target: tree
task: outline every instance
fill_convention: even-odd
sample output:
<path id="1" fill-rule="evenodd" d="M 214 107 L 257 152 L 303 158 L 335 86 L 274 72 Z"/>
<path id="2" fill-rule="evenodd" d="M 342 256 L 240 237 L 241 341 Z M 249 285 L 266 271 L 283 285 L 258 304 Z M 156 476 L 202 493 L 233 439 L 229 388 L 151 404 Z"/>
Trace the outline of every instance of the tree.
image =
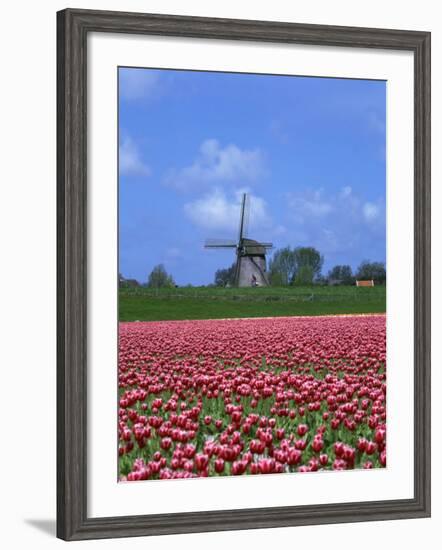
<path id="1" fill-rule="evenodd" d="M 302 265 L 297 271 L 294 281 L 294 284 L 302 286 L 309 285 L 313 284 L 313 276 L 314 278 L 313 268 L 309 265 Z"/>
<path id="2" fill-rule="evenodd" d="M 292 249 L 289 246 L 278 250 L 274 253 L 273 257 L 269 263 L 269 273 L 271 284 L 275 286 L 284 286 L 295 283 L 300 285 L 299 281 L 307 281 L 303 284 L 310 284 L 320 276 L 323 263 L 323 257 L 314 247 L 299 247 Z M 298 282 L 296 279 L 299 272 Z"/>
<path id="3" fill-rule="evenodd" d="M 285 285 L 284 281 L 285 279 L 281 273 L 277 271 L 270 271 L 268 276 L 269 280 L 271 286 L 280 287 Z"/>
<path id="4" fill-rule="evenodd" d="M 228 285 L 234 285 L 234 279 L 235 273 L 236 263 L 234 263 L 228 268 L 222 269 L 218 269 L 215 273 L 215 285 L 219 287 L 224 287 Z"/>
<path id="5" fill-rule="evenodd" d="M 354 283 L 354 277 L 352 273 L 352 269 L 350 265 L 336 265 L 329 271 L 328 276 L 329 282 L 333 284 L 338 284 L 349 285 Z"/>
<path id="6" fill-rule="evenodd" d="M 292 281 L 296 271 L 296 266 L 294 252 L 289 246 L 284 248 L 283 248 L 276 251 L 269 263 L 269 275 L 272 285 L 277 286 L 286 286 Z"/>
<path id="7" fill-rule="evenodd" d="M 315 284 L 316 285 L 327 286 L 329 283 L 328 277 L 321 274 L 317 277 L 316 277 L 314 282 Z"/>
<path id="8" fill-rule="evenodd" d="M 373 280 L 379 284 L 385 284 L 386 280 L 386 270 L 384 262 L 371 262 L 365 259 L 358 268 L 356 276 L 357 280 Z"/>
<path id="9" fill-rule="evenodd" d="M 322 255 L 313 247 L 296 247 L 293 252 L 295 265 L 295 274 L 302 270 L 301 280 L 306 278 L 311 269 L 311 282 L 320 276 L 323 263 L 324 260 Z"/>
<path id="10" fill-rule="evenodd" d="M 168 287 L 170 288 L 175 286 L 175 283 L 171 275 L 168 274 L 163 264 L 159 264 L 154 267 L 149 275 L 148 279 L 147 286 L 151 288 L 161 288 Z"/>

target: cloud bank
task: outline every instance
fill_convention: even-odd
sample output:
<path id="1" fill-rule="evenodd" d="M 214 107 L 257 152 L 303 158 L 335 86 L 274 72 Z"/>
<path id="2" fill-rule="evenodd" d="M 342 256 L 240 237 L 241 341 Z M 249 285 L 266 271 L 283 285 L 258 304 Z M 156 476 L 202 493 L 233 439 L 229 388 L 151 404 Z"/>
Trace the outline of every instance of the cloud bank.
<path id="1" fill-rule="evenodd" d="M 148 99 L 158 92 L 159 77 L 158 73 L 141 69 L 129 68 L 123 68 L 119 70 L 119 94 L 122 99 L 126 101 L 130 101 L 144 99 Z"/>
<path id="2" fill-rule="evenodd" d="M 143 176 L 148 177 L 151 173 L 151 169 L 141 158 L 138 148 L 133 140 L 130 137 L 126 136 L 122 139 L 119 149 L 119 174 L 126 176 Z"/>
<path id="3" fill-rule="evenodd" d="M 263 153 L 258 149 L 242 149 L 234 144 L 229 144 L 223 147 L 217 139 L 207 139 L 201 143 L 197 156 L 191 164 L 183 168 L 170 170 L 164 181 L 165 184 L 181 191 L 193 191 L 206 188 L 214 185 L 231 184 L 252 184 L 258 181 L 265 173 Z"/>

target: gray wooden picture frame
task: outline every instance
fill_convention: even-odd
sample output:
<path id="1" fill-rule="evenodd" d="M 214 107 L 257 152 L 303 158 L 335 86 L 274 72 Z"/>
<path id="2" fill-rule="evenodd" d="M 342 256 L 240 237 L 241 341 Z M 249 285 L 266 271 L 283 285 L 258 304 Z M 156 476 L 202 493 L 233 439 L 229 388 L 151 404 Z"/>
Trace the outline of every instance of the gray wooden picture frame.
<path id="1" fill-rule="evenodd" d="M 240 20 L 67 9 L 57 13 L 57 362 L 57 537 L 71 540 L 278 527 L 316 524 L 416 518 L 430 516 L 430 122 L 430 32 L 423 32 Z M 138 34 L 215 39 L 353 47 L 412 51 L 414 56 L 414 232 L 414 495 L 412 499 L 338 504 L 295 506 L 97 518 L 87 518 L 87 205 L 87 129 L 86 125 L 87 73 L 87 36 L 92 32 Z"/>

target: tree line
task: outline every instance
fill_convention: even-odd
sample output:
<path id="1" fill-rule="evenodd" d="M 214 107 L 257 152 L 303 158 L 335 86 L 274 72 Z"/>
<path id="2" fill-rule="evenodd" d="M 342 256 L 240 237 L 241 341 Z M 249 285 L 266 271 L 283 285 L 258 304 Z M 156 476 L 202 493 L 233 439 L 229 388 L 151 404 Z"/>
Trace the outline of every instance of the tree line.
<path id="1" fill-rule="evenodd" d="M 354 285 L 356 280 L 374 280 L 375 284 L 386 284 L 386 271 L 384 262 L 373 262 L 365 260 L 360 264 L 354 274 L 350 265 L 337 265 L 330 269 L 326 275 L 321 274 L 324 261 L 323 255 L 313 247 L 300 247 L 292 248 L 288 246 L 275 251 L 269 262 L 268 269 L 269 282 L 273 286 L 289 286 L 293 285 L 304 286 L 317 284 L 344 285 Z M 119 288 L 127 288 L 143 286 L 150 288 L 173 288 L 177 286 L 171 274 L 167 272 L 163 264 L 158 264 L 150 272 L 146 283 L 140 284 L 136 279 L 128 279 L 119 273 Z M 216 270 L 214 280 L 214 286 L 222 287 L 234 285 L 236 261 L 230 267 Z"/>
<path id="2" fill-rule="evenodd" d="M 152 270 L 149 275 L 146 283 L 141 284 L 135 279 L 128 279 L 124 277 L 120 272 L 119 277 L 119 288 L 131 288 L 138 287 L 142 286 L 150 288 L 173 288 L 177 286 L 171 274 L 167 272 L 163 264 L 157 264 Z"/>
<path id="3" fill-rule="evenodd" d="M 324 261 L 323 255 L 313 247 L 300 247 L 292 248 L 288 246 L 275 251 L 269 262 L 268 269 L 269 282 L 273 286 L 289 286 L 293 285 L 306 286 L 315 284 L 348 285 L 355 284 L 355 280 L 373 280 L 377 284 L 386 284 L 386 271 L 384 263 L 365 260 L 360 264 L 354 274 L 350 265 L 337 265 L 330 269 L 326 275 L 321 274 Z M 230 286 L 234 284 L 235 266 L 235 261 L 229 268 L 216 270 L 214 282 L 216 286 Z"/>

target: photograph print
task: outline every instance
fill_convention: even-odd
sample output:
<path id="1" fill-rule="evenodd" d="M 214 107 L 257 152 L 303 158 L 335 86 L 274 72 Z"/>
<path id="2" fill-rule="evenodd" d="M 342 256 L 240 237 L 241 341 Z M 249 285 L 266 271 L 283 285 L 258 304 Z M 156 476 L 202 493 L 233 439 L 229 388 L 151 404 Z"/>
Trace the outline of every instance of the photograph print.
<path id="1" fill-rule="evenodd" d="M 386 292 L 386 81 L 376 80 L 120 67 L 118 71 L 119 206 L 118 295 L 119 321 L 118 398 L 119 482 L 223 476 L 316 473 L 381 468 L 387 467 Z"/>

